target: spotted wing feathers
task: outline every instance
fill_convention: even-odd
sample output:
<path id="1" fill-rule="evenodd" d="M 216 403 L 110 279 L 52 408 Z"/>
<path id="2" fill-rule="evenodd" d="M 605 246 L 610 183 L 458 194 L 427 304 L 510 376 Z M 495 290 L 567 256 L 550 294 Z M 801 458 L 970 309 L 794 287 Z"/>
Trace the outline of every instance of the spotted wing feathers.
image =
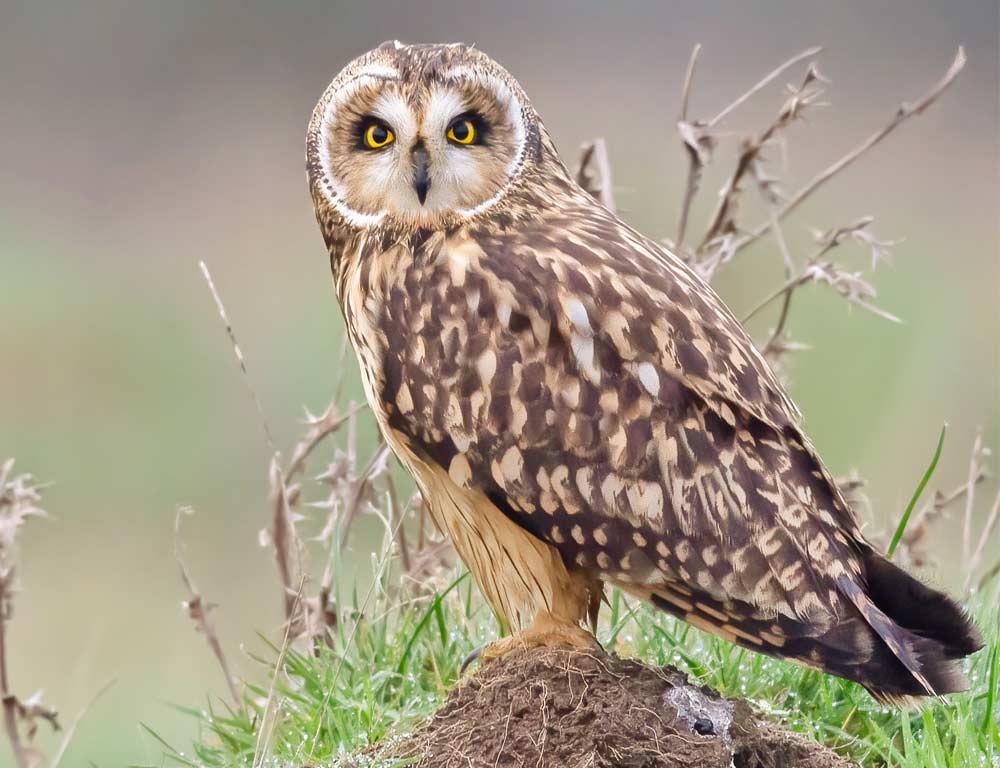
<path id="1" fill-rule="evenodd" d="M 382 395 L 390 428 L 416 452 L 442 466 L 456 485 L 480 489 L 507 517 L 556 548 L 566 565 L 613 583 L 694 624 L 758 651 L 802 661 L 895 696 L 941 692 L 961 687 L 961 674 L 951 662 L 976 644 L 966 620 L 950 645 L 943 627 L 962 613 L 939 594 L 923 588 L 937 611 L 933 627 L 912 617 L 879 584 L 909 583 L 874 558 L 843 498 L 798 427 L 798 414 L 740 326 L 711 289 L 672 256 L 594 207 L 553 215 L 516 232 L 465 231 L 430 242 L 382 286 L 386 298 L 378 319 L 385 357 Z"/>

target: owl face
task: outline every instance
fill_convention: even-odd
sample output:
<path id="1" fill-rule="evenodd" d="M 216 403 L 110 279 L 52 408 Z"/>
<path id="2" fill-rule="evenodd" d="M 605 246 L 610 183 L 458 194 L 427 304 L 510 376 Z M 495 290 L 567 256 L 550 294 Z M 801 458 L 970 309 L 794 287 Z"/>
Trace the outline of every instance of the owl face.
<path id="1" fill-rule="evenodd" d="M 537 132 L 537 120 L 515 80 L 487 56 L 466 46 L 407 46 L 392 41 L 353 61 L 336 77 L 315 109 L 309 135 L 309 169 L 314 191 L 351 226 L 362 227 L 394 225 L 433 230 L 478 215 L 499 203 L 530 162 L 529 141 Z"/>

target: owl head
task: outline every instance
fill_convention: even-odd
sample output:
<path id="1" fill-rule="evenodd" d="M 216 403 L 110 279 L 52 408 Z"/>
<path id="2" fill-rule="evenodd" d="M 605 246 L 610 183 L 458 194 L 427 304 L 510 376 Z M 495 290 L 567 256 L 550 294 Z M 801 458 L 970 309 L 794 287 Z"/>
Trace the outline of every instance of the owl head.
<path id="1" fill-rule="evenodd" d="M 514 200 L 526 194 L 541 172 L 566 175 L 538 118 L 517 81 L 484 53 L 465 45 L 405 45 L 392 40 L 349 63 L 329 85 L 313 112 L 307 139 L 307 167 L 317 213 L 324 231 L 334 228 L 437 231 L 511 208 Z"/>

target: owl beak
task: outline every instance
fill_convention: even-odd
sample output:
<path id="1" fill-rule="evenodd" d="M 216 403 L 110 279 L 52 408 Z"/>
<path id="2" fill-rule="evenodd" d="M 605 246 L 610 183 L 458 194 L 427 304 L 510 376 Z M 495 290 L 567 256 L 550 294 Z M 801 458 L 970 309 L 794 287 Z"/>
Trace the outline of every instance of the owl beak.
<path id="1" fill-rule="evenodd" d="M 428 155 L 426 150 L 422 144 L 418 144 L 413 151 L 412 156 L 414 171 L 413 183 L 419 201 L 422 206 L 425 202 L 428 191 L 431 183 L 428 170 Z"/>

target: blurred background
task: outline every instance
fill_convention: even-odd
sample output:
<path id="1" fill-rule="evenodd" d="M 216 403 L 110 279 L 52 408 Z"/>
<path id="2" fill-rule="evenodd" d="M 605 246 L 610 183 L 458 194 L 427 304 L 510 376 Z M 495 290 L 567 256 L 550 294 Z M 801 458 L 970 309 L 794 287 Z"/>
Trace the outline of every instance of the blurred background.
<path id="1" fill-rule="evenodd" d="M 303 406 L 322 411 L 336 381 L 341 325 L 304 179 L 304 131 L 313 104 L 342 65 L 383 40 L 477 43 L 518 77 L 571 165 L 586 138 L 607 137 L 619 207 L 627 220 L 654 237 L 674 236 L 686 162 L 674 132 L 682 77 L 693 44 L 704 44 L 690 113 L 709 118 L 776 64 L 811 44 L 827 46 L 820 63 L 832 104 L 789 132 L 787 153 L 772 153 L 773 166 L 792 190 L 888 120 L 902 100 L 918 98 L 944 71 L 962 43 L 969 66 L 943 99 L 830 184 L 784 227 L 797 257 L 811 252 L 809 227 L 828 229 L 873 214 L 878 236 L 899 241 L 892 264 L 875 273 L 880 305 L 905 320 L 898 326 L 848 306 L 820 287 L 802 291 L 793 308 L 792 336 L 812 348 L 790 361 L 791 390 L 825 459 L 838 475 L 856 468 L 868 481 L 870 530 L 878 531 L 901 510 L 928 463 L 943 421 L 950 427 L 934 488 L 963 483 L 977 428 L 990 446 L 1000 443 L 1000 257 L 998 251 L 998 10 L 996 0 L 848 2 L 429 2 L 231 2 L 103 0 L 88 3 L 0 0 L 0 455 L 51 484 L 43 500 L 53 519 L 30 524 L 22 540 L 20 580 L 9 650 L 13 688 L 25 696 L 40 687 L 68 721 L 109 678 L 118 683 L 90 709 L 64 765 L 162 764 L 161 746 L 138 725 L 145 721 L 179 747 L 191 742 L 195 725 L 173 705 L 202 706 L 224 687 L 217 668 L 185 614 L 173 551 L 174 508 L 191 504 L 198 513 L 184 524 L 188 566 L 203 593 L 218 604 L 219 632 L 240 674 L 260 674 L 241 649 L 261 649 L 256 632 L 274 634 L 282 615 L 272 556 L 257 546 L 257 531 L 267 524 L 268 444 L 197 263 L 207 261 L 230 314 L 277 445 L 287 453 L 301 429 Z M 720 277 L 717 286 L 740 317 L 780 282 L 780 255 L 766 237 Z M 763 127 L 782 103 L 780 84 L 801 79 L 801 67 L 731 117 L 733 136 Z M 955 587 L 956 523 L 939 526 L 937 582 Z M 723 180 L 719 172 L 707 178 L 692 221 L 700 232 Z M 363 580 L 376 531 L 353 538 L 352 561 Z M 362 398 L 353 359 L 348 357 L 346 398 Z M 996 490 L 992 481 L 980 492 L 979 516 Z M 773 314 L 752 326 L 759 338 L 774 321 Z"/>

